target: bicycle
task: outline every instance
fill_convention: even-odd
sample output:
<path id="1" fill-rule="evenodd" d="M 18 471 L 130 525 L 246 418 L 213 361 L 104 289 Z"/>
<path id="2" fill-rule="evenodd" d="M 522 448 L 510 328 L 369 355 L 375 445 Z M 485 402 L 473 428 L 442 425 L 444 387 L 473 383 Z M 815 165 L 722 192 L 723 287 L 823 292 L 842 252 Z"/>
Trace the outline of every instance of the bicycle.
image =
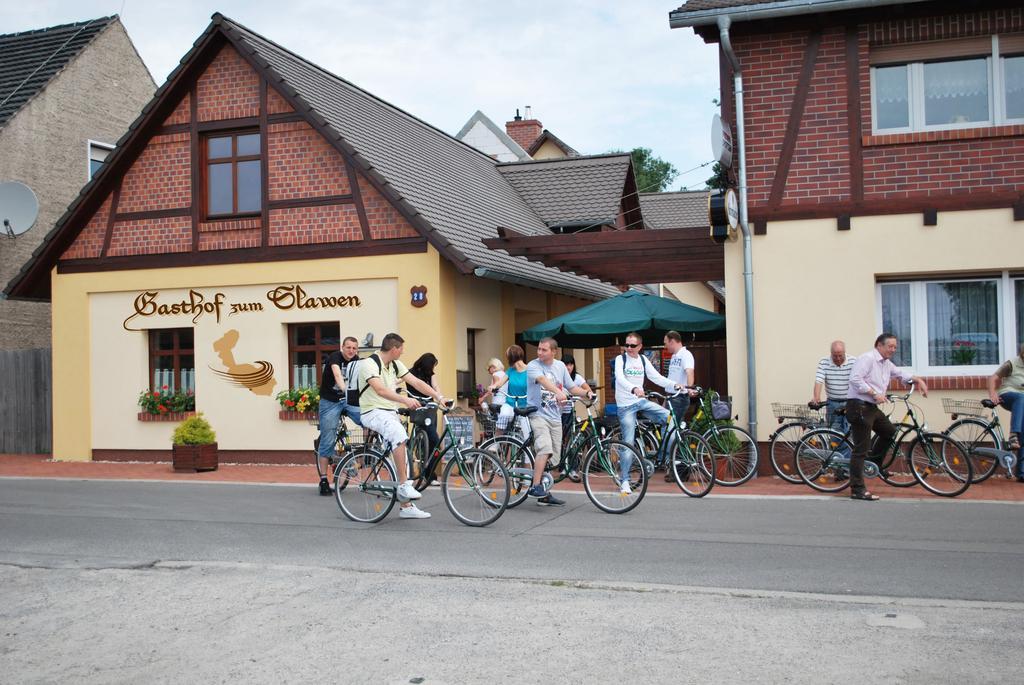
<path id="1" fill-rule="evenodd" d="M 1001 462 L 1007 473 L 1007 478 L 1013 478 L 1013 468 L 1018 457 L 1004 448 L 1007 443 L 996 409 L 998 405 L 989 399 L 975 400 L 960 400 L 949 398 L 943 398 L 943 409 L 951 415 L 952 423 L 944 432 L 967 449 L 974 469 L 973 483 L 981 482 L 991 477 Z M 992 410 L 988 421 L 984 420 L 984 409 Z M 1012 456 L 1012 461 L 1005 456 Z"/>
<path id="2" fill-rule="evenodd" d="M 714 473 L 718 472 L 714 452 L 703 436 L 689 429 L 681 417 L 677 416 L 671 399 L 685 393 L 685 389 L 670 396 L 655 392 L 647 392 L 648 399 L 663 401 L 669 410 L 668 439 L 663 438 L 658 447 L 657 456 L 659 461 L 663 460 L 672 465 L 671 472 L 678 487 L 689 496 L 697 498 L 703 497 L 711 491 L 715 483 Z M 666 456 L 666 452 L 672 452 L 671 457 Z"/>
<path id="3" fill-rule="evenodd" d="M 796 468 L 795 457 L 797 447 L 801 439 L 808 431 L 825 426 L 824 418 L 820 409 L 798 404 L 772 403 L 772 410 L 780 426 L 770 435 L 769 449 L 770 463 L 777 476 L 788 483 L 799 484 L 803 482 Z"/>
<path id="4" fill-rule="evenodd" d="M 698 408 L 691 420 L 691 424 L 699 433 L 699 426 L 703 423 L 708 423 L 708 428 L 700 434 L 712 448 L 718 469 L 715 478 L 716 484 L 728 487 L 738 486 L 750 480 L 756 472 L 758 460 L 758 448 L 755 440 L 746 430 L 731 424 L 719 424 L 723 419 L 716 418 L 713 404 L 718 396 L 712 389 L 693 388 L 698 392 Z"/>
<path id="5" fill-rule="evenodd" d="M 889 401 L 902 401 L 908 410 L 905 419 L 911 420 L 909 424 L 899 423 L 890 448 L 886 450 L 881 464 L 866 458 L 864 465 L 864 477 L 880 477 L 889 484 L 904 487 L 914 483 L 905 481 L 901 472 L 892 470 L 901 466 L 897 458 L 902 457 L 916 482 L 933 494 L 952 497 L 962 494 L 970 485 L 973 470 L 965 448 L 945 434 L 929 431 L 910 400 L 914 390 L 913 384 L 909 392 L 903 395 L 887 394 Z M 849 463 L 853 448 L 849 430 L 842 434 L 830 428 L 822 428 L 811 431 L 800 440 L 795 460 L 802 480 L 816 490 L 832 493 L 841 491 L 849 486 Z"/>
<path id="6" fill-rule="evenodd" d="M 329 470 L 325 473 L 319 457 L 318 449 L 320 442 L 319 435 L 314 440 L 313 458 L 320 481 L 327 477 L 334 479 L 337 464 L 350 452 L 357 451 L 380 444 L 380 437 L 374 432 L 357 427 L 350 431 L 347 425 L 347 417 L 343 415 L 339 420 L 334 452 L 328 459 L 328 466 Z M 319 433 L 319 416 L 314 416 L 308 420 L 309 424 L 317 427 Z M 356 436 L 365 437 L 365 442 L 354 442 L 350 439 Z"/>
<path id="7" fill-rule="evenodd" d="M 580 429 L 573 437 L 568 448 L 553 468 L 560 469 L 559 481 L 569 475 L 564 465 L 573 463 L 583 455 L 580 464 L 581 477 L 588 497 L 597 508 L 608 513 L 626 513 L 638 505 L 646 493 L 648 480 L 637 451 L 623 442 L 601 437 L 593 411 L 594 398 L 573 398 L 586 408 L 586 419 L 577 419 Z M 488 449 L 498 454 L 515 481 L 521 472 L 523 480 L 518 486 L 514 485 L 509 506 L 515 507 L 527 498 L 526 492 L 532 483 L 534 459 L 533 449 L 533 433 L 523 440 L 513 435 L 498 436 L 480 445 L 482 449 Z M 618 469 L 621 459 L 630 459 L 628 474 L 630 494 L 623 493 Z M 526 416 L 536 411 L 534 407 L 514 409 L 517 415 Z M 556 482 L 555 475 L 545 472 L 545 489 Z"/>
<path id="8" fill-rule="evenodd" d="M 442 496 L 448 509 L 457 520 L 466 525 L 477 527 L 487 526 L 498 520 L 507 508 L 510 494 L 509 476 L 504 466 L 494 454 L 480 449 L 461 449 L 446 421 L 439 447 L 432 454 L 420 476 L 431 483 L 435 469 L 450 451 L 440 478 Z M 398 486 L 396 470 L 391 460 L 391 445 L 386 445 L 383 450 L 373 449 L 349 453 L 338 465 L 335 472 L 335 494 L 337 503 L 345 516 L 356 522 L 375 523 L 386 517 L 396 503 Z M 438 410 L 446 417 L 453 403 L 442 406 L 435 403 L 424 403 L 423 409 Z M 409 415 L 411 410 L 399 409 L 398 414 Z"/>

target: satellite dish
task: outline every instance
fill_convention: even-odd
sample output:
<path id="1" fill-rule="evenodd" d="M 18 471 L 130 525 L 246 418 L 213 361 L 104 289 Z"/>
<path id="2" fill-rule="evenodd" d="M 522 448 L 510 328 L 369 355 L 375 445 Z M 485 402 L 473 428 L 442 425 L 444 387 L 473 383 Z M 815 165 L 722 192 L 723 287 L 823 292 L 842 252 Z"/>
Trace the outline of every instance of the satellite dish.
<path id="1" fill-rule="evenodd" d="M 15 181 L 0 183 L 0 220 L 8 236 L 13 238 L 29 230 L 34 224 L 37 218 L 39 206 L 38 201 L 33 191 L 25 184 Z"/>

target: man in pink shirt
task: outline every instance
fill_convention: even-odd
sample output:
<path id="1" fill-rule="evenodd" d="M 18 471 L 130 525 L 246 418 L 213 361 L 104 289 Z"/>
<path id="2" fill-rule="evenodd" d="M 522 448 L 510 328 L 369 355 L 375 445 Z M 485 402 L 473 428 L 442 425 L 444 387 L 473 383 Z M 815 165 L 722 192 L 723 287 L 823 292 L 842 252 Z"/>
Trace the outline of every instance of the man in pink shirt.
<path id="1" fill-rule="evenodd" d="M 929 393 L 924 379 L 901 372 L 890 360 L 899 348 L 896 336 L 890 333 L 883 333 L 876 338 L 874 350 L 859 356 L 851 369 L 846 415 L 851 427 L 853 450 L 850 462 L 851 499 L 874 501 L 880 498 L 866 490 L 864 482 L 864 461 L 868 453 L 872 430 L 879 436 L 872 459 L 877 462 L 881 460 L 897 429 L 883 412 L 878 409 L 878 404 L 886 402 L 888 386 L 893 375 L 898 376 L 906 384 L 914 384 L 924 397 Z"/>

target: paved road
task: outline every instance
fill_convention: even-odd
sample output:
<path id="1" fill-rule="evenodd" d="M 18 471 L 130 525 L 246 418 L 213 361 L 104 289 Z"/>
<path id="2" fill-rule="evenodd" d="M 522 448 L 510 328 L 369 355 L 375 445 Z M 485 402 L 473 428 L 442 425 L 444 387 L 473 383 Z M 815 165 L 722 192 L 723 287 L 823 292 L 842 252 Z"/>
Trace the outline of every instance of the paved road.
<path id="1" fill-rule="evenodd" d="M 853 678 L 860 682 L 941 683 L 1016 683 L 1023 669 L 1024 549 L 1020 505 L 933 500 L 865 503 L 843 500 L 651 497 L 627 517 L 599 514 L 584 496 L 569 495 L 569 506 L 559 511 L 526 503 L 486 530 L 463 527 L 448 514 L 437 493 L 428 493 L 424 507 L 436 514 L 428 521 L 389 519 L 373 528 L 351 523 L 311 487 L 0 479 L 0 682 L 256 682 L 490 683 L 499 682 L 824 682 Z"/>

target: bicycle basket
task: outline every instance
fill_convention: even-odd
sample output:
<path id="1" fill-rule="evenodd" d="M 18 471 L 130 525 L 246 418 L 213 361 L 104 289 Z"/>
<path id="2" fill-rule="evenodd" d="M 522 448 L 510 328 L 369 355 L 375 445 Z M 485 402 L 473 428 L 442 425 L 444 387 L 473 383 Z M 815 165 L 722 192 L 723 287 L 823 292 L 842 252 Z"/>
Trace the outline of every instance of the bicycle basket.
<path id="1" fill-rule="evenodd" d="M 789 419 L 804 420 L 812 422 L 818 422 L 822 421 L 822 410 L 814 410 L 805 405 L 773 402 L 771 406 L 776 419 Z"/>
<path id="2" fill-rule="evenodd" d="M 943 409 L 946 413 L 954 415 L 979 416 L 984 416 L 984 408 L 980 401 L 976 400 L 971 400 L 947 398 L 942 398 Z"/>
<path id="3" fill-rule="evenodd" d="M 495 426 L 495 416 L 489 411 L 476 410 L 475 416 L 480 432 L 482 441 L 494 436 Z"/>
<path id="4" fill-rule="evenodd" d="M 431 408 L 419 408 L 410 412 L 410 421 L 414 424 L 422 426 L 428 425 L 431 423 L 436 423 L 436 410 Z"/>

